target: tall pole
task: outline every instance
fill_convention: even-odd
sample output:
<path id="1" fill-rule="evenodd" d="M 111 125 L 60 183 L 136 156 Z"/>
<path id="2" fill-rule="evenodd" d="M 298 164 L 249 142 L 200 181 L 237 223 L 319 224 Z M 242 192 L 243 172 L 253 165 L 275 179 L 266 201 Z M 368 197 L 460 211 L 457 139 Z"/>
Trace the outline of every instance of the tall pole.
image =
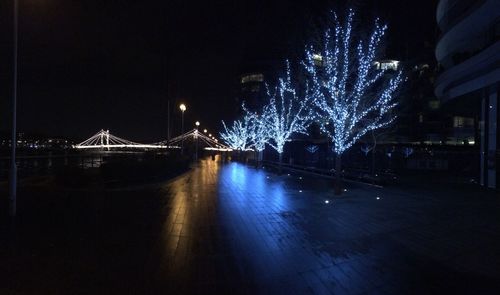
<path id="1" fill-rule="evenodd" d="M 9 212 L 10 216 L 15 217 L 16 215 L 17 183 L 16 149 L 17 141 L 16 137 L 17 129 L 17 97 L 18 75 L 18 6 L 18 0 L 14 0 L 13 22 L 14 20 L 13 29 L 13 87 L 12 110 L 12 127 L 11 150 L 10 185 L 9 208 Z"/>
<path id="2" fill-rule="evenodd" d="M 181 118 L 182 116 L 181 125 L 181 132 L 182 136 L 185 134 L 184 133 L 184 110 L 182 110 L 182 113 Z M 184 147 L 184 137 L 183 137 L 182 137 L 181 142 L 181 155 L 183 155 Z"/>
<path id="3" fill-rule="evenodd" d="M 196 130 L 196 135 L 195 150 L 196 150 L 195 157 L 196 162 L 198 159 L 198 127 Z"/>
<path id="4" fill-rule="evenodd" d="M 168 100 L 167 103 L 167 146 L 169 146 L 170 142 L 170 100 Z"/>
<path id="5" fill-rule="evenodd" d="M 198 128 L 200 124 L 200 122 L 198 121 L 195 122 L 196 127 L 195 140 L 195 161 L 199 160 L 198 159 Z"/>
<path id="6" fill-rule="evenodd" d="M 182 113 L 181 126 L 181 137 L 182 135 L 181 142 L 181 155 L 183 155 L 184 149 L 184 111 L 187 109 L 185 104 L 181 103 L 179 106 L 180 109 Z"/>

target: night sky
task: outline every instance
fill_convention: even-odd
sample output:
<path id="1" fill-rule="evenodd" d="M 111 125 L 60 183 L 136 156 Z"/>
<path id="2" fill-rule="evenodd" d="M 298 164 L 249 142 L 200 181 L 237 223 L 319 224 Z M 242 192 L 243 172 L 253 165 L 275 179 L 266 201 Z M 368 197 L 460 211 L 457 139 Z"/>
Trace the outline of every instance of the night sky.
<path id="1" fill-rule="evenodd" d="M 185 120 L 187 130 L 198 119 L 204 127 L 217 132 L 220 128 L 220 119 L 234 119 L 236 87 L 242 64 L 261 59 L 284 59 L 299 51 L 306 41 L 313 20 L 330 8 L 344 10 L 349 5 L 371 18 L 377 15 L 389 23 L 387 57 L 410 58 L 422 51 L 425 41 L 432 45 L 436 37 L 435 13 L 436 1 L 310 1 L 187 1 L 63 0 L 20 0 L 20 75 L 18 113 L 18 130 L 25 133 L 52 136 L 64 136 L 77 140 L 83 140 L 102 128 L 110 129 L 113 134 L 132 140 L 155 141 L 165 138 L 167 133 L 167 100 L 171 100 L 172 134 L 176 133 L 180 124 L 179 101 L 185 102 L 188 107 Z M 0 1 L 0 130 L 4 135 L 10 128 L 10 102 L 12 90 L 12 0 Z"/>

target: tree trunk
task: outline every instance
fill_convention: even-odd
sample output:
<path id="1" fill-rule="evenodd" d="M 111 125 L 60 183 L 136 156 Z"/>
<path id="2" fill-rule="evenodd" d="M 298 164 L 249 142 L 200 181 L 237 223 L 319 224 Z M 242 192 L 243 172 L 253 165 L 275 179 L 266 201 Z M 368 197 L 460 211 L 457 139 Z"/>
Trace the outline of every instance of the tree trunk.
<path id="1" fill-rule="evenodd" d="M 335 168 L 335 195 L 340 195 L 342 191 L 341 174 L 341 155 L 339 154 L 336 155 Z"/>
<path id="2" fill-rule="evenodd" d="M 375 174 L 375 163 L 376 151 L 376 147 L 377 143 L 375 134 L 373 130 L 370 132 L 372 133 L 373 141 L 372 156 L 372 176 L 374 180 Z"/>
<path id="3" fill-rule="evenodd" d="M 375 176 L 375 162 L 376 152 L 376 148 L 374 147 L 372 151 L 372 165 L 371 165 L 372 167 L 371 168 L 372 176 Z"/>
<path id="4" fill-rule="evenodd" d="M 257 160 L 256 158 L 257 165 L 256 163 L 257 167 L 257 168 L 261 168 L 262 167 L 263 155 L 263 151 L 257 151 Z"/>
<path id="5" fill-rule="evenodd" d="M 281 175 L 282 173 L 282 158 L 283 154 L 281 153 L 279 153 L 279 161 L 278 174 Z"/>

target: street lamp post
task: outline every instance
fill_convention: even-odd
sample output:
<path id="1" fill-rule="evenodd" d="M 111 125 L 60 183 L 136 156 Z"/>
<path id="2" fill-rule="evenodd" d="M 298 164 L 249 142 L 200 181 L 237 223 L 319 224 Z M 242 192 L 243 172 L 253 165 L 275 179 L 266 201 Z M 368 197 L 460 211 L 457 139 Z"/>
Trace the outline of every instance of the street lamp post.
<path id="1" fill-rule="evenodd" d="M 179 107 L 182 113 L 181 126 L 181 133 L 183 136 L 184 132 L 184 113 L 186 110 L 187 109 L 185 104 L 180 104 L 180 106 Z M 184 147 L 184 139 L 182 136 L 181 143 L 181 155 L 183 155 Z"/>
<path id="2" fill-rule="evenodd" d="M 9 208 L 9 212 L 10 216 L 14 217 L 16 216 L 17 182 L 16 150 L 17 141 L 16 137 L 17 129 L 16 122 L 17 124 L 17 97 L 18 75 L 18 0 L 14 0 L 13 33 L 13 87 L 12 110 L 12 127 L 11 150 L 10 184 Z"/>
<path id="3" fill-rule="evenodd" d="M 200 122 L 198 121 L 195 122 L 196 127 L 195 140 L 195 159 L 197 162 L 198 158 L 198 128 L 200 124 Z"/>

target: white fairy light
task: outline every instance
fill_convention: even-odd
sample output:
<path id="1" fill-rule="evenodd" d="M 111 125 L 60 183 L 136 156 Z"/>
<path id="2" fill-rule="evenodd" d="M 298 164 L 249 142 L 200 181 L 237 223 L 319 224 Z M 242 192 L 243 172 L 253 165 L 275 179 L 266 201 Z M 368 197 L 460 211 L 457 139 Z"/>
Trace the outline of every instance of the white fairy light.
<path id="1" fill-rule="evenodd" d="M 224 131 L 220 133 L 221 137 L 232 149 L 241 150 L 245 150 L 248 148 L 251 131 L 248 129 L 252 128 L 252 116 L 246 115 L 240 120 L 236 120 L 230 128 L 227 127 L 224 121 L 222 121 L 224 127 Z"/>
<path id="2" fill-rule="evenodd" d="M 336 15 L 333 14 L 334 27 L 326 31 L 322 47 L 322 67 L 317 66 L 317 58 L 318 52 L 311 47 L 306 50 L 306 58 L 303 64 L 309 76 L 310 89 L 309 96 L 313 102 L 319 109 L 318 113 L 321 130 L 332 139 L 334 153 L 341 155 L 369 131 L 384 127 L 393 122 L 396 118 L 392 111 L 397 104 L 394 99 L 396 93 L 404 79 L 400 70 L 387 80 L 384 80 L 389 71 L 374 67 L 377 50 L 384 34 L 387 29 L 387 25 L 381 25 L 378 18 L 375 22 L 374 28 L 368 40 L 353 40 L 353 22 L 354 12 L 350 10 L 345 25 L 341 25 Z M 354 47 L 356 52 L 351 52 Z"/>
<path id="3" fill-rule="evenodd" d="M 265 149 L 265 145 L 269 142 L 269 131 L 268 131 L 266 118 L 268 114 L 268 107 L 264 106 L 262 111 L 260 114 L 256 112 L 250 112 L 243 103 L 242 107 L 245 113 L 245 117 L 248 117 L 250 121 L 248 128 L 249 146 L 255 150 L 260 153 Z"/>
<path id="4" fill-rule="evenodd" d="M 307 97 L 299 95 L 294 82 L 293 82 L 289 63 L 287 60 L 286 74 L 286 78 L 280 78 L 272 94 L 268 89 L 267 93 L 270 99 L 266 112 L 267 114 L 265 117 L 267 124 L 266 124 L 271 140 L 268 144 L 280 154 L 280 163 L 285 143 L 291 140 L 293 134 L 307 134 L 307 129 L 314 119 L 311 113 L 311 109 L 308 105 Z"/>

